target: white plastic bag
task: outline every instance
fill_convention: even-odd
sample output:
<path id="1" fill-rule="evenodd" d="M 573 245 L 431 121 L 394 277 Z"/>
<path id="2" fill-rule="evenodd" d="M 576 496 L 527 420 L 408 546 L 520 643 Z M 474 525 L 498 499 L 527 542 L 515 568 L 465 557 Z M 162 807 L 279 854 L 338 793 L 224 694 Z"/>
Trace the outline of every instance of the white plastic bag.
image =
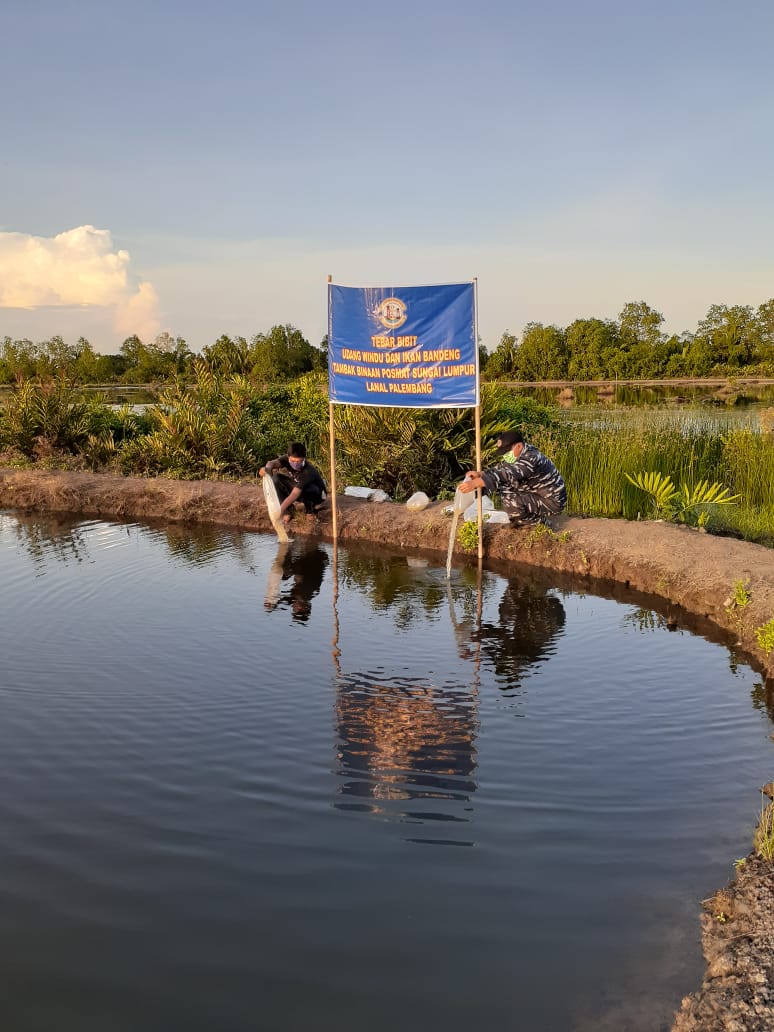
<path id="1" fill-rule="evenodd" d="M 373 489 L 363 486 L 349 486 L 345 488 L 344 494 L 348 496 L 355 497 L 367 500 L 370 500 L 374 492 Z"/>
<path id="2" fill-rule="evenodd" d="M 472 521 L 476 521 L 478 517 L 478 505 L 471 505 L 466 508 L 462 518 L 467 522 Z M 485 516 L 494 512 L 494 504 L 489 496 L 485 495 L 482 498 L 482 512 Z"/>
<path id="3" fill-rule="evenodd" d="M 465 509 L 462 519 L 469 522 L 473 519 L 479 519 L 479 506 L 470 506 Z M 481 500 L 481 510 L 483 514 L 494 512 L 494 504 L 488 494 L 485 494 Z"/>
<path id="4" fill-rule="evenodd" d="M 429 497 L 423 492 L 416 492 L 406 501 L 406 508 L 410 511 L 414 512 L 421 511 L 427 507 L 430 503 Z"/>

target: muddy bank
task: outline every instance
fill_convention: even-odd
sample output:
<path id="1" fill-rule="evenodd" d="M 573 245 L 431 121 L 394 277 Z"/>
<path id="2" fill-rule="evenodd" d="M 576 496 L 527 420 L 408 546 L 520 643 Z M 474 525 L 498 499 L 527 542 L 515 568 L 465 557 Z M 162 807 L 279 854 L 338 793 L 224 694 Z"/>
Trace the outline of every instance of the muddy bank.
<path id="1" fill-rule="evenodd" d="M 560 574 L 608 584 L 616 583 L 652 598 L 655 607 L 676 625 L 707 629 L 768 678 L 774 678 L 774 651 L 767 657 L 756 641 L 755 629 L 774 618 L 774 550 L 667 524 L 560 517 L 552 533 L 537 533 L 498 525 L 485 527 L 484 556 L 487 565 L 504 571 L 515 563 L 548 568 Z M 738 870 L 734 882 L 706 903 L 701 922 L 707 969 L 700 991 L 685 1000 L 673 1032 L 756 1032 L 774 1029 L 774 867 L 751 854 Z M 84 473 L 31 471 L 0 468 L 0 509 L 73 514 L 92 518 L 210 524 L 272 533 L 260 483 L 185 482 Z M 432 552 L 443 563 L 451 524 L 438 503 L 417 514 L 391 502 L 376 504 L 340 496 L 338 508 L 338 538 L 343 544 L 362 540 L 392 551 Z M 290 533 L 333 539 L 332 511 L 327 508 L 316 521 L 297 516 Z M 735 587 L 742 581 L 750 601 L 742 607 L 733 603 Z M 456 544 L 455 562 L 477 562 Z"/>
<path id="2" fill-rule="evenodd" d="M 673 1032 L 770 1032 L 774 1027 L 774 868 L 772 863 L 753 854 L 738 863 L 735 880 L 703 902 L 702 926 L 702 943 L 706 964 L 705 975 L 700 990 L 685 999 L 673 1025 Z M 773 784 L 765 787 L 770 799 L 774 788 Z"/>

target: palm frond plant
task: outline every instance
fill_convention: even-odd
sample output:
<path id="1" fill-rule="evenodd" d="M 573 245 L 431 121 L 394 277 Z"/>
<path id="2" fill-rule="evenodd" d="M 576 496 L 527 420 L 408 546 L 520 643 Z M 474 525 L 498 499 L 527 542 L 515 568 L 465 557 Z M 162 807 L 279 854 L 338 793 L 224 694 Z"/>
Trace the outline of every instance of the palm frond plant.
<path id="1" fill-rule="evenodd" d="M 470 409 L 375 408 L 358 406 L 336 408 L 337 467 L 346 482 L 380 487 L 396 498 L 404 498 L 416 491 L 423 491 L 433 498 L 452 490 L 455 484 L 476 464 L 475 413 Z M 550 410 L 531 399 L 519 397 L 510 389 L 500 384 L 485 384 L 482 389 L 480 415 L 483 467 L 494 459 L 494 442 L 499 433 L 508 429 L 521 429 L 530 437 L 533 429 L 550 428 L 557 424 Z"/>
<path id="2" fill-rule="evenodd" d="M 195 381 L 191 386 L 178 379 L 161 393 L 158 404 L 147 411 L 154 429 L 146 436 L 130 441 L 122 447 L 121 460 L 123 468 L 138 472 L 161 473 L 182 478 L 224 476 L 237 476 L 255 472 L 259 464 L 260 439 L 249 406 L 251 388 L 244 376 L 223 377 L 203 363 L 197 363 L 194 370 Z"/>
<path id="3" fill-rule="evenodd" d="M 636 487 L 648 494 L 652 501 L 656 515 L 660 518 L 671 519 L 673 510 L 672 503 L 677 493 L 677 489 L 674 484 L 670 475 L 665 475 L 658 471 L 649 471 L 651 472 L 638 473 L 632 476 L 627 473 L 624 474 L 627 480 Z"/>
<path id="4" fill-rule="evenodd" d="M 249 403 L 250 413 L 255 422 L 256 432 L 261 443 L 262 461 L 284 453 L 291 441 L 304 441 L 310 457 L 326 476 L 329 472 L 327 458 L 329 437 L 327 383 L 324 375 L 319 373 L 308 373 L 291 382 L 271 385 L 259 393 L 253 388 Z"/>
<path id="5" fill-rule="evenodd" d="M 691 485 L 685 483 L 675 486 L 670 476 L 657 471 L 653 471 L 632 475 L 625 473 L 626 480 L 649 495 L 652 500 L 657 517 L 693 526 L 705 527 L 708 523 L 714 507 L 732 504 L 739 499 L 740 495 L 732 495 L 726 487 L 717 482 L 711 483 L 705 479 Z"/>
<path id="6" fill-rule="evenodd" d="M 22 381 L 13 388 L 6 404 L 4 418 L 5 427 L 4 436 L 9 444 L 27 455 L 32 455 L 38 442 L 43 442 L 50 447 L 74 452 L 90 433 L 89 418 L 89 405 L 83 401 L 71 383 L 64 376 L 40 383 L 35 383 L 29 380 Z"/>

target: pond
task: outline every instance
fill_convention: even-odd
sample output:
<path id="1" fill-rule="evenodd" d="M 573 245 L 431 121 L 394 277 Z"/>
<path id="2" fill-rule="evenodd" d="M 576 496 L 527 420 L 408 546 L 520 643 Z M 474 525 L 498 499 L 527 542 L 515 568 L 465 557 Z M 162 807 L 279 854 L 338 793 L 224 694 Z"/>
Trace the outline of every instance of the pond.
<path id="1" fill-rule="evenodd" d="M 675 625 L 636 599 L 605 597 L 539 576 L 456 569 L 447 583 L 443 561 L 338 548 L 300 539 L 284 550 L 269 536 L 22 517 L 0 513 L 4 656 L 0 693 L 0 870 L 0 920 L 5 1028 L 64 1032 L 331 1029 L 433 1029 L 606 1030 L 667 1028 L 682 996 L 700 984 L 699 902 L 731 878 L 733 858 L 747 854 L 760 800 L 756 787 L 771 779 L 773 703 L 760 678 L 719 645 Z"/>
<path id="2" fill-rule="evenodd" d="M 128 405 L 133 411 L 142 412 L 150 405 L 158 403 L 158 391 L 142 386 L 123 385 L 119 387 L 113 385 L 97 386 L 84 386 L 79 389 L 79 397 L 84 400 L 95 401 L 116 409 Z M 6 385 L 0 385 L 0 411 L 6 406 L 13 393 L 13 387 Z"/>
<path id="3" fill-rule="evenodd" d="M 628 428 L 678 430 L 689 435 L 702 432 L 721 434 L 736 430 L 747 430 L 757 433 L 770 431 L 774 422 L 774 384 L 737 384 L 731 381 L 709 386 L 699 384 L 673 385 L 666 381 L 661 384 L 588 386 L 554 388 L 519 386 L 518 393 L 552 407 L 560 421 L 605 429 Z"/>

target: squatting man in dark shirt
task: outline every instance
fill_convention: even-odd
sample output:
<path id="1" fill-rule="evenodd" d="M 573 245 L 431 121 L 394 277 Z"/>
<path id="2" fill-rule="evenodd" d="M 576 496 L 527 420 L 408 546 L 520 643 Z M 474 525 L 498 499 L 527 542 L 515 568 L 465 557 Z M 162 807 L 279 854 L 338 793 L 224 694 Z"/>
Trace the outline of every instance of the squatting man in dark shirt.
<path id="1" fill-rule="evenodd" d="M 498 493 L 513 526 L 522 527 L 545 523 L 562 511 L 566 504 L 566 488 L 562 477 L 553 463 L 535 447 L 525 442 L 520 431 L 506 431 L 497 438 L 497 454 L 502 456 L 502 461 L 486 470 L 468 472 L 458 489 L 465 494 L 480 488 L 487 494 Z"/>
<path id="2" fill-rule="evenodd" d="M 284 523 L 289 523 L 294 511 L 295 502 L 299 501 L 303 503 L 307 515 L 314 515 L 321 509 L 327 494 L 327 487 L 318 469 L 306 459 L 306 446 L 300 442 L 291 442 L 287 454 L 268 461 L 259 471 L 261 477 L 265 476 L 267 472 L 271 473 L 280 503 L 280 513 Z"/>

